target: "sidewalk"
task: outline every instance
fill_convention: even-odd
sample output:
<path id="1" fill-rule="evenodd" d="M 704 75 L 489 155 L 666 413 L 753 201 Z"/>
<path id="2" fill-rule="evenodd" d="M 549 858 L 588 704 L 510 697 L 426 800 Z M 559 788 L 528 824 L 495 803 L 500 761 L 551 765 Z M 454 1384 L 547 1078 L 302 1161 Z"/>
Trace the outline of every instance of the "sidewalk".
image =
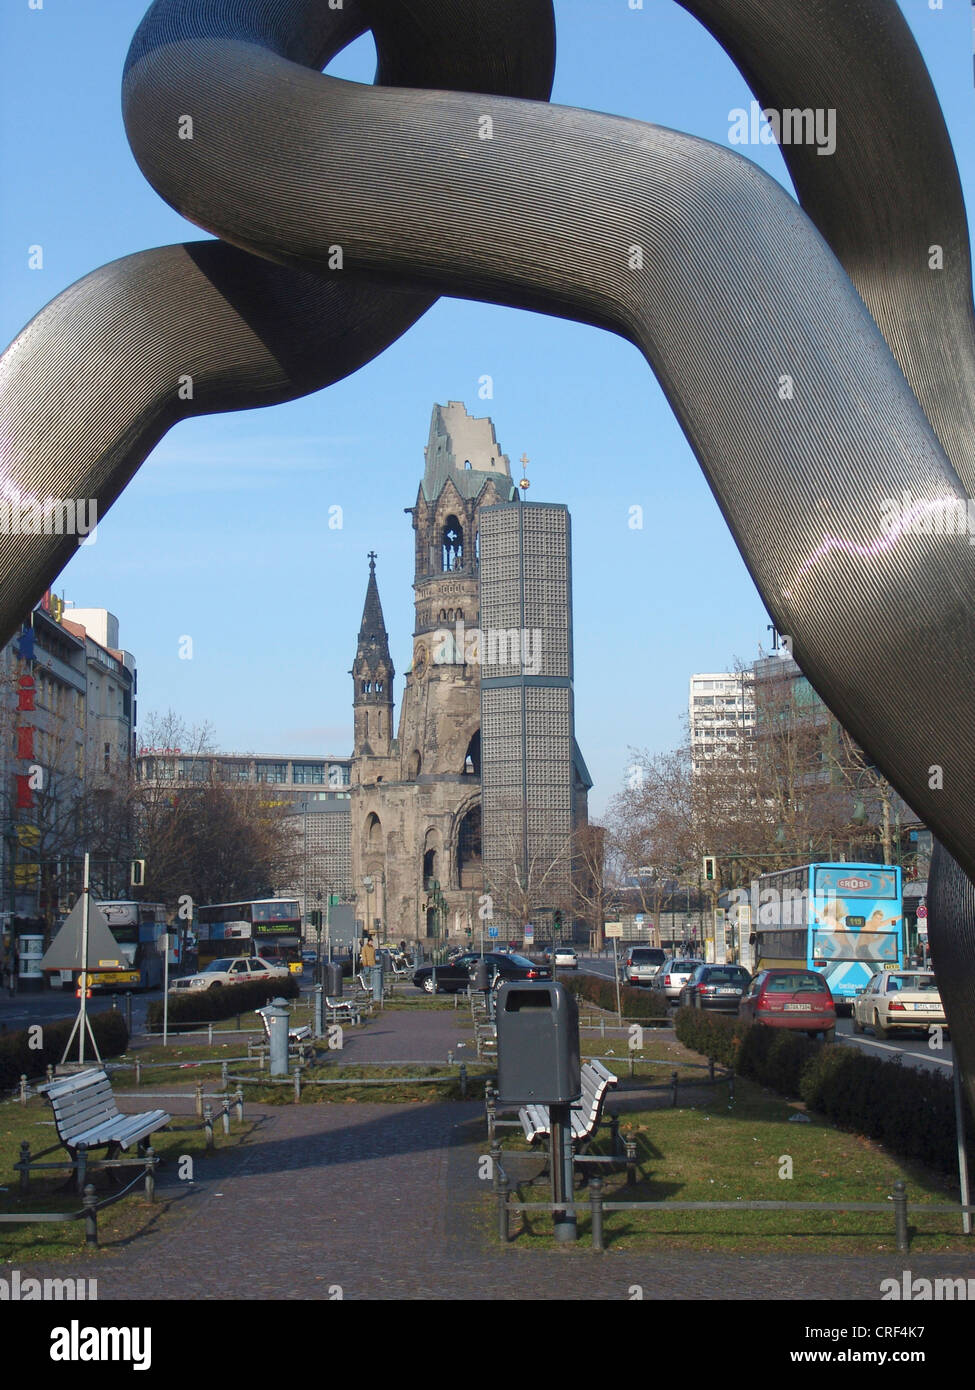
<path id="1" fill-rule="evenodd" d="M 965 1256 L 742 1256 L 680 1252 L 641 1255 L 566 1251 L 530 1252 L 516 1246 L 502 1252 L 488 1240 L 493 1208 L 474 1208 L 485 1186 L 477 1180 L 477 1156 L 486 1150 L 482 1105 L 477 1102 L 395 1104 L 335 1103 L 247 1109 L 262 1118 L 251 1141 L 197 1163 L 197 1185 L 178 1200 L 157 1231 L 149 1232 L 115 1254 L 84 1262 L 84 1272 L 98 1279 L 99 1300 L 332 1298 L 337 1285 L 346 1299 L 411 1300 L 630 1299 L 637 1283 L 645 1300 L 878 1299 L 881 1280 L 910 1267 L 916 1277 L 968 1277 L 973 1261 Z M 469 1041 L 453 1012 L 390 1011 L 353 1043 L 354 1029 L 347 1032 L 349 1061 L 445 1059 L 448 1048 Z M 82 1270 L 75 1265 L 30 1266 L 31 1275 L 55 1277 Z M 168 1197 L 179 1184 L 167 1173 L 160 1194 Z"/>

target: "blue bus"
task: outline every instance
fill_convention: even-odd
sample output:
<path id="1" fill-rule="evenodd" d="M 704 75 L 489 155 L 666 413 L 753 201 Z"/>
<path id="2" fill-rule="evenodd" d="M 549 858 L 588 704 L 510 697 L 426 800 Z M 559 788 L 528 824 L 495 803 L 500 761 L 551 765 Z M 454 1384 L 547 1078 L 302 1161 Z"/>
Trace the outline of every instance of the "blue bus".
<path id="1" fill-rule="evenodd" d="M 853 998 L 880 970 L 904 968 L 904 929 L 901 867 L 871 863 L 816 863 L 762 875 L 752 886 L 752 914 L 755 937 L 755 970 L 779 967 L 813 968 L 823 973 L 838 1005 L 851 1006 Z"/>

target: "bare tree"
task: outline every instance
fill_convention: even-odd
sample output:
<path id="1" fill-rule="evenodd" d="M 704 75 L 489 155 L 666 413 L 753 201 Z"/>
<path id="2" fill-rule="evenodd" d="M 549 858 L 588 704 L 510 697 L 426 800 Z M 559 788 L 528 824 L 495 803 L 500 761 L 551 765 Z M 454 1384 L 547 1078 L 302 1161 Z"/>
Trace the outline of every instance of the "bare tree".
<path id="1" fill-rule="evenodd" d="M 571 837 L 548 834 L 525 834 L 525 806 L 520 800 L 512 800 L 500 813 L 501 833 L 492 837 L 497 853 L 484 863 L 485 891 L 492 898 L 493 923 L 514 926 L 522 933 L 538 914 L 549 911 L 569 918 L 574 908 L 572 884 L 573 845 Z"/>

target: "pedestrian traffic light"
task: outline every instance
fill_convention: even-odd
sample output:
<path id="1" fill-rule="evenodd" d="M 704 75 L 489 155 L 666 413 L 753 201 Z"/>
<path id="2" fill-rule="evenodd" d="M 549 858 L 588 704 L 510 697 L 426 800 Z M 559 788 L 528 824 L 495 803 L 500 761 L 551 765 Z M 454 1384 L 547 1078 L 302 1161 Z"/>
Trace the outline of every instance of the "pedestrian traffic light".
<path id="1" fill-rule="evenodd" d="M 313 909 L 310 914 L 311 924 L 313 927 L 320 930 L 322 925 L 322 911 L 319 909 Z"/>
<path id="2" fill-rule="evenodd" d="M 717 877 L 716 864 L 716 858 L 712 856 L 705 856 L 703 859 L 703 871 L 705 880 L 712 881 Z"/>

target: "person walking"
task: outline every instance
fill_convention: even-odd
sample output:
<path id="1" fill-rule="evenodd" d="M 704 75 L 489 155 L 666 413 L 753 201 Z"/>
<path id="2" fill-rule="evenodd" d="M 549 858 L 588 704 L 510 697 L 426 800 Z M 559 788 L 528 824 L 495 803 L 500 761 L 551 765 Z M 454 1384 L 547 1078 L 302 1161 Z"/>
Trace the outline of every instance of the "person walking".
<path id="1" fill-rule="evenodd" d="M 373 967 L 376 963 L 376 953 L 373 939 L 369 933 L 366 933 L 363 939 L 360 956 L 360 963 L 363 969 Z"/>

